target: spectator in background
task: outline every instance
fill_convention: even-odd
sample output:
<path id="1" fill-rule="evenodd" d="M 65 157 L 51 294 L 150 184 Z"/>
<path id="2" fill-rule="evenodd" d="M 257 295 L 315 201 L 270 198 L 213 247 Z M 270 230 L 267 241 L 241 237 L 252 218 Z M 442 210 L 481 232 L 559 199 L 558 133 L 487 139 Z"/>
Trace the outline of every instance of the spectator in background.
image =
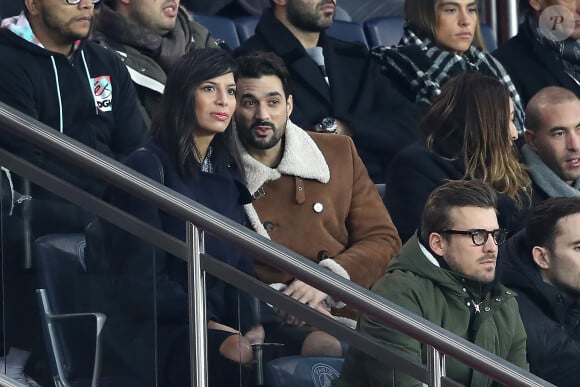
<path id="1" fill-rule="evenodd" d="M 525 136 L 527 144 L 523 146 L 521 150 L 524 161 L 528 168 L 533 184 L 533 205 L 537 204 L 550 197 L 569 196 L 580 196 L 580 100 L 572 91 L 556 86 L 549 86 L 539 91 L 528 103 L 526 111 L 526 129 Z"/>
<path id="2" fill-rule="evenodd" d="M 437 188 L 429 195 L 422 213 L 420 231 L 407 242 L 390 264 L 385 275 L 371 288 L 377 294 L 447 330 L 520 367 L 527 369 L 526 354 L 526 335 L 518 310 L 515 294 L 495 280 L 498 246 L 505 242 L 506 232 L 499 227 L 496 212 L 496 194 L 492 188 L 479 180 L 464 181 L 450 181 Z M 372 387 L 376 386 L 409 387 L 423 386 L 421 382 L 373 357 L 353 348 L 349 350 L 339 379 L 332 384 L 336 387 Z M 366 315 L 361 315 L 357 329 L 382 343 L 402 352 L 425 365 L 428 361 L 427 347 L 417 340 Z M 493 380 L 450 357 L 446 357 L 445 375 L 463 386 L 498 386 Z"/>
<path id="3" fill-rule="evenodd" d="M 441 86 L 452 76 L 468 71 L 477 71 L 496 78 L 507 87 L 515 107 L 515 121 L 519 132 L 523 133 L 524 110 L 515 87 L 501 64 L 486 51 L 480 29 L 477 3 L 473 0 L 459 0 L 451 2 L 444 0 L 405 0 L 405 14 L 407 22 L 399 45 L 391 47 L 378 47 L 372 50 L 372 55 L 380 62 L 382 70 L 398 89 L 400 93 L 404 95 L 411 101 L 430 105 L 435 97 L 441 93 Z"/>
<path id="4" fill-rule="evenodd" d="M 212 48 L 218 47 L 218 42 L 210 36 L 207 29 L 194 21 L 189 13 L 183 8 L 179 6 L 180 0 L 169 2 L 158 2 L 154 0 L 107 0 L 100 7 L 100 11 L 96 21 L 96 30 L 93 38 L 103 45 L 116 51 L 127 67 L 137 90 L 138 100 L 141 111 L 147 123 L 150 124 L 159 105 L 170 66 L 180 57 L 189 51 L 205 47 Z"/>
<path id="5" fill-rule="evenodd" d="M 226 51 L 219 49 L 200 49 L 191 51 L 177 61 L 169 74 L 160 112 L 152 127 L 152 139 L 127 159 L 126 164 L 142 174 L 211 209 L 240 223 L 246 221 L 242 204 L 251 200 L 243 182 L 242 172 L 236 161 L 235 149 L 230 149 L 231 121 L 236 105 L 235 93 L 236 64 Z M 105 228 L 105 242 L 111 259 L 108 265 L 112 272 L 105 273 L 105 286 L 99 286 L 100 307 L 107 311 L 107 329 L 103 337 L 119 358 L 127 362 L 145 385 L 158 385 L 170 387 L 190 385 L 190 363 L 187 262 L 169 253 L 155 248 L 146 241 L 116 227 Z M 251 343 L 263 342 L 264 332 L 253 311 L 253 300 L 232 286 L 212 276 L 207 276 L 206 285 L 207 294 L 209 386 L 247 385 L 249 368 L 239 366 L 252 360 Z M 110 197 L 111 203 L 155 227 L 181 240 L 186 238 L 186 221 L 174 217 L 121 190 L 114 189 Z M 205 252 L 250 275 L 254 274 L 253 261 L 232 245 L 205 234 Z"/>
<path id="6" fill-rule="evenodd" d="M 202 14 L 219 15 L 231 18 L 234 18 L 246 16 L 260 16 L 264 10 L 270 8 L 271 4 L 271 0 L 185 0 L 184 5 L 193 12 Z M 337 19 L 340 20 L 351 21 L 352 19 L 347 11 L 337 6 Z"/>
<path id="7" fill-rule="evenodd" d="M 514 110 L 507 88 L 496 79 L 477 72 L 465 72 L 449 80 L 443 85 L 441 94 L 435 99 L 419 126 L 426 136 L 426 144 L 415 144 L 408 147 L 396 156 L 390 166 L 386 186 L 385 201 L 403 242 L 411 237 L 419 225 L 422 209 L 427 198 L 432 191 L 447 180 L 480 179 L 491 186 L 499 193 L 498 206 L 500 225 L 511 233 L 522 227 L 521 220 L 529 203 L 531 183 L 525 168 L 519 161 L 516 149 L 513 143 L 518 136 L 514 121 Z"/>
<path id="8" fill-rule="evenodd" d="M 574 22 L 580 18 L 580 1 L 574 0 L 520 0 L 520 8 L 525 17 L 523 22 L 519 27 L 517 35 L 498 48 L 493 54 L 504 66 L 510 75 L 522 99 L 522 103 L 525 107 L 528 102 L 538 91 L 547 86 L 559 86 L 570 90 L 580 97 L 580 25 Z M 551 32 L 551 26 L 541 26 L 538 19 L 545 9 L 554 5 L 558 5 L 557 13 L 565 18 L 567 23 L 571 22 L 574 28 L 554 36 Z"/>
<path id="9" fill-rule="evenodd" d="M 232 18 L 251 15 L 259 16 L 265 8 L 270 8 L 270 0 L 184 0 L 183 5 L 189 10 L 196 13 L 212 15 L 216 14 Z"/>
<path id="10" fill-rule="evenodd" d="M 279 243 L 343 277 L 368 288 L 383 274 L 390 260 L 400 249 L 400 240 L 376 189 L 354 147 L 352 140 L 346 136 L 311 133 L 304 131 L 288 119 L 295 100 L 288 90 L 288 73 L 281 59 L 272 53 L 260 52 L 237 58 L 240 71 L 237 90 L 238 104 L 235 115 L 239 140 L 239 147 L 249 189 L 255 199 L 245 207 L 250 223 L 258 233 Z M 323 292 L 273 267 L 256 262 L 256 271 L 259 279 L 283 291 L 288 295 L 326 314 L 344 307 L 344 303 L 334 301 Z M 302 354 L 318 354 L 326 348 L 320 344 L 308 350 L 306 342 L 302 347 Z M 338 351 L 326 355 L 341 355 L 339 343 L 334 339 Z"/>
<path id="11" fill-rule="evenodd" d="M 363 22 L 372 18 L 384 16 L 397 16 L 404 17 L 404 0 L 340 0 L 340 4 L 351 17 L 353 21 L 359 22 Z"/>
<path id="12" fill-rule="evenodd" d="M 240 53 L 255 51 L 272 51 L 282 58 L 290 72 L 289 93 L 293 95 L 295 101 L 291 119 L 298 127 L 311 131 L 335 132 L 351 136 L 374 182 L 384 182 L 387 165 L 397 152 L 415 139 L 415 126 L 417 115 L 415 107 L 403 98 L 380 73 L 377 65 L 370 60 L 368 49 L 361 44 L 343 41 L 328 36 L 324 31 L 334 23 L 336 7 L 332 0 L 273 0 L 273 9 L 265 11 L 257 26 L 255 35 L 240 46 Z"/>
<path id="13" fill-rule="evenodd" d="M 135 90 L 125 66 L 113 53 L 87 40 L 93 22 L 96 0 L 26 0 L 24 13 L 2 20 L 0 31 L 0 88 L 0 100 L 25 114 L 82 143 L 108 156 L 123 158 L 137 148 L 146 134 L 147 128 L 137 108 Z M 34 184 L 30 190 L 29 215 L 23 216 L 21 208 L 15 208 L 11 216 L 3 214 L 3 250 L 10 259 L 4 262 L 6 295 L 17 294 L 18 298 L 6 303 L 8 308 L 20 308 L 20 311 L 7 311 L 7 331 L 15 346 L 21 345 L 44 352 L 37 314 L 34 271 L 24 269 L 25 245 L 35 238 L 48 233 L 81 232 L 92 216 L 83 209 Z M 97 196 L 102 195 L 103 183 L 49 153 L 5 132 L 0 132 L 0 147 Z M 11 174 L 12 182 L 4 187 L 15 188 L 21 192 L 24 184 L 19 177 Z M 23 226 L 30 223 L 31 238 L 26 237 Z M 26 360 L 26 356 L 20 356 L 20 374 Z M 13 190 L 10 195 L 13 200 L 18 196 Z"/>
<path id="14" fill-rule="evenodd" d="M 500 264 L 501 282 L 517 292 L 519 309 L 527 335 L 527 357 L 531 372 L 559 387 L 577 387 L 580 376 L 580 365 L 577 361 L 580 357 L 580 284 L 578 280 L 580 273 L 580 198 L 574 198 L 550 198 L 540 204 L 534 209 L 526 228 L 507 241 L 500 251 Z"/>

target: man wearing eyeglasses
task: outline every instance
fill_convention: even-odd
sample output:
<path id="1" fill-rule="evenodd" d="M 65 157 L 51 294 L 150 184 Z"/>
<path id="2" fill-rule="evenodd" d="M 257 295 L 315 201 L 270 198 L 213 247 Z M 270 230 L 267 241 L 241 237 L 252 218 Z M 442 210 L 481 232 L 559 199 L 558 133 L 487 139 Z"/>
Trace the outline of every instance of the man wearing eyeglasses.
<path id="1" fill-rule="evenodd" d="M 108 156 L 122 158 L 137 148 L 147 132 L 147 127 L 137 108 L 135 91 L 126 68 L 113 52 L 86 40 L 92 26 L 97 0 L 24 0 L 24 13 L 2 20 L 0 31 L 0 101 L 70 137 Z M 43 351 L 40 325 L 32 313 L 37 307 L 35 297 L 35 272 L 24 268 L 24 252 L 31 241 L 43 234 L 81 232 L 94 215 L 35 185 L 30 188 L 30 216 L 24 214 L 14 198 L 18 196 L 12 188 L 22 193 L 22 179 L 13 173 L 7 174 L 12 182 L 2 185 L 2 194 L 12 198 L 6 207 L 12 211 L 2 211 L 3 249 L 4 265 L 3 286 L 7 294 L 16 295 L 6 302 L 7 345 L 39 352 Z M 0 129 L 0 147 L 97 196 L 101 195 L 104 186 L 91 175 L 13 135 Z M 6 359 L 8 374 L 12 368 L 18 372 L 15 376 L 20 377 L 29 352 L 24 351 L 15 361 L 11 361 L 12 349 Z M 22 225 L 30 221 L 30 231 Z M 25 232 L 31 231 L 31 238 L 25 237 Z"/>
<path id="2" fill-rule="evenodd" d="M 580 376 L 580 197 L 560 197 L 547 199 L 535 207 L 525 229 L 513 236 L 501 247 L 501 260 L 500 280 L 518 293 L 518 304 L 527 335 L 527 352 L 531 372 L 560 387 L 578 387 Z"/>
<path id="3" fill-rule="evenodd" d="M 403 246 L 399 254 L 391 262 L 384 276 L 371 289 L 381 296 L 473 343 L 527 370 L 526 351 L 526 335 L 518 310 L 515 294 L 495 281 L 498 246 L 505 241 L 505 232 L 499 228 L 496 213 L 496 192 L 480 180 L 460 181 L 448 182 L 434 190 L 427 200 L 423 212 L 420 231 Z M 395 386 L 399 387 L 422 386 L 421 382 L 353 348 L 347 355 L 340 379 L 332 386 Z M 426 348 L 418 341 L 363 314 L 356 329 L 426 364 Z M 446 375 L 463 385 L 474 386 L 488 386 L 493 384 L 488 377 L 449 357 L 446 360 Z"/>

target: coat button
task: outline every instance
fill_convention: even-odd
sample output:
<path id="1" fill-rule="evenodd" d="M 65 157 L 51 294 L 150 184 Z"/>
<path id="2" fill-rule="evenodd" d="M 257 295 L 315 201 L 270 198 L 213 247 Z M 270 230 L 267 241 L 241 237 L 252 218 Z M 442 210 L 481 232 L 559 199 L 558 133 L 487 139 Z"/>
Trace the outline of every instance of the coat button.
<path id="1" fill-rule="evenodd" d="M 321 261 L 330 257 L 328 251 L 326 250 L 322 250 L 318 252 L 317 255 L 318 260 Z"/>
<path id="2" fill-rule="evenodd" d="M 462 289 L 463 292 L 467 292 L 467 290 L 465 287 L 463 288 Z"/>
<path id="3" fill-rule="evenodd" d="M 274 229 L 274 225 L 273 222 L 269 221 L 267 221 L 263 223 L 263 225 L 266 230 L 266 231 L 270 232 Z"/>
<path id="4" fill-rule="evenodd" d="M 511 295 L 513 293 L 509 290 L 508 289 L 505 293 L 508 295 Z"/>
<path id="5" fill-rule="evenodd" d="M 486 306 L 484 309 L 484 311 L 488 312 L 492 309 L 488 306 Z"/>
<path id="6" fill-rule="evenodd" d="M 318 202 L 314 204 L 313 207 L 314 212 L 319 213 L 323 212 L 324 208 L 324 205 L 321 203 Z"/>
<path id="7" fill-rule="evenodd" d="M 502 301 L 501 297 L 497 297 L 496 299 L 495 297 L 495 301 L 500 302 Z"/>

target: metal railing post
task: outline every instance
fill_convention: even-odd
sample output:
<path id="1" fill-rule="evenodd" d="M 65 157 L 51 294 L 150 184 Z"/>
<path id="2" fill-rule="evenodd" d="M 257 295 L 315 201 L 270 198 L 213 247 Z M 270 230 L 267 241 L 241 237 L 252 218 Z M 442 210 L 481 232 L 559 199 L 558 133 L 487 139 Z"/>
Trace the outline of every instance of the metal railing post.
<path id="1" fill-rule="evenodd" d="M 186 222 L 186 242 L 188 250 L 188 257 L 187 261 L 188 273 L 189 326 L 190 342 L 190 366 L 192 387 L 206 387 L 208 383 L 207 338 L 205 272 L 201 270 L 201 254 L 205 253 L 203 231 L 199 230 L 192 222 Z"/>
<path id="2" fill-rule="evenodd" d="M 505 6 L 505 14 L 507 18 L 507 34 L 508 39 L 516 35 L 518 31 L 519 20 L 518 19 L 518 0 L 507 0 L 504 2 Z"/>
<path id="3" fill-rule="evenodd" d="M 445 355 L 440 353 L 435 347 L 428 345 L 427 348 L 427 362 L 429 382 L 429 387 L 441 387 L 441 379 L 445 374 Z"/>

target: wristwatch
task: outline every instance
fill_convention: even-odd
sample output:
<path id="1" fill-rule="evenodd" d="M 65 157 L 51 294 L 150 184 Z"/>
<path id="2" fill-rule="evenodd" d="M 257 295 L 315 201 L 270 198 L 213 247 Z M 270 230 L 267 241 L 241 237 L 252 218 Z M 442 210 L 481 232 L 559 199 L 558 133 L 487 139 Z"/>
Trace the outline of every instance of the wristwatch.
<path id="1" fill-rule="evenodd" d="M 332 117 L 324 117 L 317 126 L 318 132 L 325 133 L 330 133 L 334 134 L 337 133 L 337 127 L 336 120 Z"/>

